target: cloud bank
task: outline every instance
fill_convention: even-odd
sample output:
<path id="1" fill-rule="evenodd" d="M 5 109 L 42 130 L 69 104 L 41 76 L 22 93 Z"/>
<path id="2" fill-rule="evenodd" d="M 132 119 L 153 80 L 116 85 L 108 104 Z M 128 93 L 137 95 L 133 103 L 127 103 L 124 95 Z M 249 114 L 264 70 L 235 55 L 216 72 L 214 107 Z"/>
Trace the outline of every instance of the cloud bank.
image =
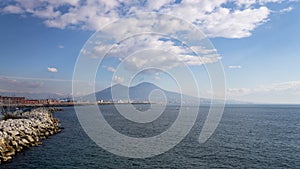
<path id="1" fill-rule="evenodd" d="M 300 81 L 288 81 L 286 82 L 274 83 L 270 85 L 263 85 L 252 88 L 229 88 L 227 92 L 228 92 L 228 96 L 232 97 L 233 96 L 243 96 L 257 93 L 261 93 L 274 92 L 272 93 L 291 91 L 295 92 L 295 91 L 299 92 L 300 88 Z"/>
<path id="2" fill-rule="evenodd" d="M 201 29 L 208 37 L 240 38 L 251 36 L 252 31 L 260 25 L 268 21 L 272 12 L 269 6 L 276 4 L 285 4 L 293 2 L 293 0 L 239 0 L 235 1 L 229 0 L 159 0 L 161 1 L 149 0 L 142 1 L 136 0 L 68 0 L 8 0 L 0 3 L 0 12 L 4 14 L 20 14 L 34 17 L 41 18 L 46 26 L 63 29 L 70 28 L 70 29 L 97 30 L 113 21 L 126 16 L 146 12 L 154 12 L 172 15 L 182 18 L 192 23 Z M 288 12 L 292 10 L 292 7 L 286 8 L 282 7 L 281 12 Z"/>

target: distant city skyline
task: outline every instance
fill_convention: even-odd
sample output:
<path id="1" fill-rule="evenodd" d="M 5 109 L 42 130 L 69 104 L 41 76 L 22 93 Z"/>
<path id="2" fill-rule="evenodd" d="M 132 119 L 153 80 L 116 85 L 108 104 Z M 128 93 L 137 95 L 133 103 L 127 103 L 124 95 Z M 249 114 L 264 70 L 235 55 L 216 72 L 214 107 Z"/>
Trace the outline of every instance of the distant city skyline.
<path id="1" fill-rule="evenodd" d="M 25 1 L 19 0 L 6 0 L 0 3 L 0 19 L 1 23 L 0 32 L 1 41 L 0 46 L 0 93 L 27 93 L 34 94 L 45 93 L 62 96 L 70 96 L 72 92 L 72 82 L 74 66 L 81 50 L 85 43 L 95 31 L 111 22 L 130 14 L 139 14 L 143 11 L 164 13 L 182 18 L 192 23 L 201 30 L 210 39 L 221 59 L 226 77 L 227 99 L 261 103 L 300 103 L 300 74 L 299 70 L 300 56 L 300 25 L 299 21 L 300 11 L 300 3 L 296 0 L 262 0 L 252 1 L 238 0 L 233 2 L 228 0 L 216 1 L 186 1 L 182 0 L 158 1 L 138 1 L 122 2 L 113 0 L 109 1 L 87 1 L 67 0 L 57 1 L 29 0 Z M 204 68 L 199 73 L 200 79 L 204 81 L 201 85 L 201 97 L 209 97 L 211 94 L 209 90 L 209 80 Z M 152 80 L 162 88 L 169 89 L 161 80 L 167 76 L 150 76 L 148 77 L 139 77 L 132 83 L 137 84 L 141 79 L 147 81 Z M 99 68 L 105 70 L 110 77 L 116 70 L 115 64 L 108 64 Z M 100 90 L 108 87 L 101 78 L 96 77 L 96 89 Z M 124 78 L 120 76 L 114 76 L 112 80 L 116 83 L 124 83 Z M 111 63 L 115 60 L 107 60 Z"/>

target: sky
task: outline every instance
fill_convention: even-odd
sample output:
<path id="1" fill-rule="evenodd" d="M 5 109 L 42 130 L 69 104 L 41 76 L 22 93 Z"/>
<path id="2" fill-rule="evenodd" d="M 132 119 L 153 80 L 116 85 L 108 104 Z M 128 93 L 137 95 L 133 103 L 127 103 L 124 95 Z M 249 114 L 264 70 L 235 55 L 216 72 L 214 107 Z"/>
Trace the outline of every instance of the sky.
<path id="1" fill-rule="evenodd" d="M 12 95 L 26 93 L 40 93 L 57 94 L 63 97 L 72 95 L 72 81 L 77 61 L 85 57 L 86 53 L 89 57 L 84 70 L 88 71 L 92 68 L 111 45 L 117 44 L 109 56 L 105 57 L 97 70 L 95 87 L 98 91 L 114 83 L 130 84 L 126 76 L 135 76 L 131 83 L 136 84 L 143 81 L 152 81 L 164 88 L 176 91 L 176 80 L 188 89 L 187 94 L 193 95 L 193 88 L 188 86 L 185 75 L 178 64 L 183 63 L 190 67 L 200 87 L 201 97 L 211 97 L 210 79 L 204 67 L 218 63 L 223 65 L 226 82 L 226 99 L 260 103 L 300 103 L 300 38 L 300 3 L 296 0 L 185 0 L 138 1 L 112 0 L 108 1 L 100 0 L 81 1 L 77 0 L 2 0 L 0 4 L 0 92 Z M 180 31 L 187 29 L 187 22 L 201 31 L 198 42 L 205 41 L 205 48 L 195 42 L 192 38 L 186 39 L 182 36 L 184 42 L 189 42 L 191 48 L 201 54 L 201 61 L 195 60 L 196 56 L 186 48 L 180 45 L 182 43 L 167 36 L 157 35 L 143 35 L 129 38 L 117 43 L 121 38 L 133 32 L 148 31 L 150 25 L 152 31 L 163 31 L 168 36 L 176 32 L 177 37 L 181 37 Z M 133 15 L 144 16 L 144 12 L 151 12 L 155 14 L 164 14 L 182 19 L 185 24 L 178 22 L 171 22 L 172 18 L 164 18 L 158 29 L 153 28 L 152 22 L 148 23 L 146 17 L 136 17 L 130 20 L 118 20 Z M 92 83 L 84 79 L 90 76 L 83 73 L 82 85 L 94 87 Z M 136 72 L 148 67 L 155 67 L 161 70 Z M 103 32 L 114 40 L 108 38 L 102 34 Z M 99 29 L 106 30 L 97 33 Z M 102 35 L 98 40 L 96 35 Z M 176 72 L 178 76 L 171 77 Z"/>

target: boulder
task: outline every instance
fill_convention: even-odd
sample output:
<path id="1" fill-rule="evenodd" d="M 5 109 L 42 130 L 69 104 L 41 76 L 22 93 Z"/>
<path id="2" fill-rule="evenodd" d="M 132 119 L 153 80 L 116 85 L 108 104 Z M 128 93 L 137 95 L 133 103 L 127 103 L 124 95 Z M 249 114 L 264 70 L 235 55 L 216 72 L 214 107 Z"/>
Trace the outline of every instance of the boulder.
<path id="1" fill-rule="evenodd" d="M 61 129 L 59 120 L 53 117 L 52 113 L 47 109 L 43 108 L 39 108 L 28 112 L 23 112 L 21 115 L 17 114 L 18 119 L 9 119 L 0 121 L 0 164 L 10 161 L 15 154 L 22 151 L 26 148 L 33 146 L 36 146 L 42 144 L 40 140 L 59 132 Z"/>

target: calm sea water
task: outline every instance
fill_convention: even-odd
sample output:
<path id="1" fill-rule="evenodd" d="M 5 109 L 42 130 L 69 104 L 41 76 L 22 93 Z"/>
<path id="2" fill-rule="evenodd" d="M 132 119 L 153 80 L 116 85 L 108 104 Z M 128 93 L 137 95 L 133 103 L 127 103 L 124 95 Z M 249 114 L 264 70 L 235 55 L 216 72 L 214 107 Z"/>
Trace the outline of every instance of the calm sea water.
<path id="1" fill-rule="evenodd" d="M 65 129 L 60 133 L 45 140 L 41 146 L 30 148 L 23 153 L 16 156 L 11 163 L 0 165 L 0 168 L 69 168 L 300 168 L 300 106 L 282 105 L 236 105 L 234 106 L 226 106 L 222 120 L 213 136 L 205 144 L 199 144 L 197 141 L 203 123 L 208 111 L 208 107 L 201 107 L 196 123 L 186 138 L 179 144 L 168 152 L 151 158 L 143 159 L 135 159 L 116 156 L 106 151 L 99 147 L 86 135 L 78 121 L 74 108 L 68 107 L 62 112 L 55 113 L 55 116 L 61 120 L 62 125 Z M 155 135 L 167 129 L 176 118 L 177 112 L 176 106 L 168 106 L 160 118 L 153 122 L 142 126 L 132 123 L 127 120 L 122 118 L 111 105 L 102 105 L 100 107 L 106 119 L 111 123 L 112 127 L 124 134 L 136 137 L 145 137 Z M 140 105 L 139 110 L 148 108 Z"/>

